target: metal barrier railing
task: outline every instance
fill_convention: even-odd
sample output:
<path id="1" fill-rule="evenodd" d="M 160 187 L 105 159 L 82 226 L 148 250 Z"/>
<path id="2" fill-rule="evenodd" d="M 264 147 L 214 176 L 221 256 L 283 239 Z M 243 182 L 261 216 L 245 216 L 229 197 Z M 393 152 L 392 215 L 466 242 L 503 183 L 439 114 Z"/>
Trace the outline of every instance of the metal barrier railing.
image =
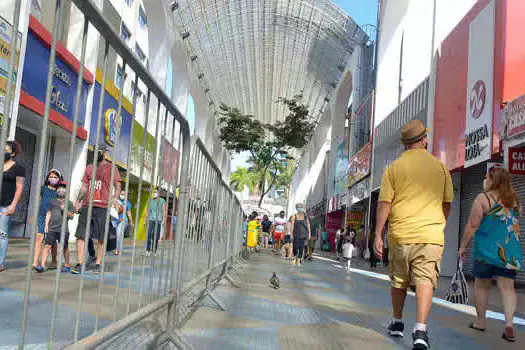
<path id="1" fill-rule="evenodd" d="M 77 238 L 77 260 L 81 267 L 78 279 L 73 280 L 61 274 L 64 251 L 58 249 L 58 267 L 54 276 L 51 309 L 46 343 L 50 347 L 92 348 L 102 345 L 143 320 L 161 311 L 166 313 L 166 322 L 161 334 L 181 348 L 187 346 L 177 331 L 206 296 L 223 308 L 211 291 L 222 277 L 235 284 L 228 273 L 239 256 L 242 246 L 242 227 L 243 213 L 240 203 L 222 177 L 220 170 L 200 140 L 191 137 L 188 123 L 144 66 L 121 39 L 91 0 L 71 0 L 84 16 L 79 69 L 73 118 L 73 126 L 69 140 L 68 179 L 72 179 L 75 160 L 75 149 L 81 104 L 88 35 L 94 29 L 99 33 L 104 45 L 100 91 L 97 114 L 92 116 L 91 123 L 96 123 L 92 164 L 88 173 L 89 183 L 84 183 L 77 197 L 68 185 L 65 198 L 80 198 L 72 209 L 68 200 L 64 201 L 60 237 L 62 243 L 66 239 L 69 212 L 79 210 L 84 219 L 79 221 L 79 228 L 85 228 L 84 240 Z M 176 161 L 181 171 L 173 173 L 173 168 L 165 169 L 160 152 L 168 152 L 157 144 L 154 150 L 154 160 L 149 179 L 145 178 L 144 167 L 139 168 L 137 196 L 134 207 L 139 208 L 144 193 L 150 194 L 152 189 L 158 189 L 165 194 L 166 200 L 150 199 L 149 203 L 154 209 L 146 223 L 150 254 L 141 254 L 142 248 L 138 239 L 139 209 L 135 212 L 131 249 L 114 257 L 108 257 L 104 250 L 111 231 L 110 211 L 95 198 L 95 190 L 100 190 L 100 172 L 110 172 L 108 188 L 110 195 L 108 207 L 120 188 L 117 160 L 120 151 L 128 154 L 125 169 L 124 204 L 130 196 L 132 141 L 125 145 L 119 144 L 123 111 L 123 87 L 119 92 L 116 135 L 114 145 L 107 155 L 111 160 L 104 169 L 99 158 L 105 93 L 108 76 L 108 57 L 114 53 L 122 60 L 123 72 L 131 71 L 135 89 L 141 82 L 146 88 L 143 144 L 146 148 L 148 129 L 154 124 L 156 140 L 165 140 L 174 147 L 178 139 L 178 156 L 170 151 L 167 163 L 170 167 Z M 37 183 L 44 183 L 44 168 L 49 131 L 52 96 L 52 84 L 57 52 L 57 38 L 65 0 L 56 0 L 43 120 L 37 151 Z M 18 349 L 24 349 L 26 342 L 33 296 L 32 285 L 35 276 L 32 270 L 33 257 L 38 228 L 35 220 L 32 226 L 22 307 Z M 9 126 L 11 107 L 15 54 L 10 54 L 5 116 L 0 139 L 0 146 L 5 148 Z M 98 276 L 88 271 L 88 243 L 91 237 L 97 245 L 100 272 Z M 65 322 L 61 302 L 66 286 L 68 295 L 76 294 L 74 315 Z M 22 0 L 15 0 L 12 47 L 17 45 L 17 32 Z M 130 135 L 133 135 L 139 93 L 133 93 Z M 163 203 L 172 203 L 171 216 L 177 216 L 176 228 L 167 224 L 167 207 Z M 41 194 L 38 190 L 34 198 L 34 212 L 39 213 L 42 203 Z M 0 193 L 2 186 L 4 169 L 0 167 Z M 156 240 L 170 226 L 163 240 Z M 145 149 L 141 154 L 141 165 L 145 162 Z M 123 235 L 123 225 L 119 225 L 118 235 Z M 128 76 L 123 74 L 122 88 Z M 179 190 L 178 200 L 175 195 L 177 186 Z"/>

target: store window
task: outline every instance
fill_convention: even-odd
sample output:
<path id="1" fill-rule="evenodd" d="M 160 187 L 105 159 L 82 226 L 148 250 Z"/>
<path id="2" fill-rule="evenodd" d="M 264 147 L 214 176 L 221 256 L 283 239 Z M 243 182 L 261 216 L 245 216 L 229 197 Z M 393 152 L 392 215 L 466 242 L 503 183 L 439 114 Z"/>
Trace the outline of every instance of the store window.
<path id="1" fill-rule="evenodd" d="M 121 26 L 121 39 L 127 43 L 127 41 L 128 43 L 131 36 L 131 33 L 129 29 L 128 29 L 124 23 L 122 23 Z"/>
<path id="2" fill-rule="evenodd" d="M 139 8 L 139 13 L 138 20 L 140 27 L 144 30 L 146 29 L 147 25 L 147 18 L 145 13 L 142 7 Z"/>

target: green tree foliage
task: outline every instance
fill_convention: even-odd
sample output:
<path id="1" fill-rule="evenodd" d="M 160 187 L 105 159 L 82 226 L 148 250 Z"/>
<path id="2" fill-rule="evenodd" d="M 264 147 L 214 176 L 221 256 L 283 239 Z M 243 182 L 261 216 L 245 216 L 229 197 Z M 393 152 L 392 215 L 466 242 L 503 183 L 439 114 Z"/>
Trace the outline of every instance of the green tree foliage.
<path id="1" fill-rule="evenodd" d="M 283 154 L 287 155 L 291 150 L 304 148 L 308 143 L 316 126 L 316 122 L 311 118 L 308 108 L 302 101 L 302 93 L 290 98 L 279 98 L 277 103 L 284 105 L 289 110 L 283 121 L 272 124 L 264 124 L 251 115 L 245 115 L 237 108 L 221 104 L 220 109 L 220 117 L 218 117 L 220 138 L 226 149 L 239 153 L 248 151 L 251 155 L 248 161 L 250 165 L 249 171 L 254 174 L 260 195 L 259 206 L 261 205 L 264 198 L 273 186 L 277 184 L 285 186 L 283 177 L 278 181 L 280 174 L 286 171 L 280 160 Z M 288 180 L 288 185 L 291 180 L 291 175 Z"/>
<path id="2" fill-rule="evenodd" d="M 230 186 L 232 186 L 234 190 L 238 192 L 242 192 L 246 186 L 250 192 L 254 192 L 257 185 L 257 179 L 254 173 L 243 167 L 240 167 L 234 171 L 231 175 L 230 180 Z"/>

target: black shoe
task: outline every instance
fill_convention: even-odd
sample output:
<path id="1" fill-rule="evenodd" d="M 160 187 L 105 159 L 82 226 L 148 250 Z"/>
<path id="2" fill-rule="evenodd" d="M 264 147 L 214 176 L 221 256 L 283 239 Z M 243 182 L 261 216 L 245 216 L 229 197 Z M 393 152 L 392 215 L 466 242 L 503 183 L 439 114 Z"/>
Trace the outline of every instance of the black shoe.
<path id="1" fill-rule="evenodd" d="M 81 270 L 82 268 L 81 264 L 76 264 L 74 268 L 74 269 L 71 270 L 71 273 L 74 274 L 81 274 Z"/>
<path id="2" fill-rule="evenodd" d="M 426 331 L 417 330 L 412 334 L 413 340 L 413 349 L 421 350 L 430 349 L 428 336 Z"/>
<path id="3" fill-rule="evenodd" d="M 392 321 L 388 327 L 387 332 L 389 336 L 394 337 L 403 337 L 404 325 L 404 323 L 402 322 L 398 322 Z"/>
<path id="4" fill-rule="evenodd" d="M 92 270 L 93 273 L 96 274 L 100 274 L 101 270 L 101 268 L 100 264 L 95 264 Z"/>

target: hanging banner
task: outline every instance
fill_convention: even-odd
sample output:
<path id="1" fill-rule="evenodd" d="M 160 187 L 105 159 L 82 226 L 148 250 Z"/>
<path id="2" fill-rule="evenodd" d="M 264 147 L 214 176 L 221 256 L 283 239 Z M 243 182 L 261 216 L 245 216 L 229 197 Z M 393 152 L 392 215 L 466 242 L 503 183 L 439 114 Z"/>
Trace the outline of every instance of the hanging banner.
<path id="1" fill-rule="evenodd" d="M 509 170 L 510 174 L 525 175 L 525 148 L 509 148 Z"/>
<path id="2" fill-rule="evenodd" d="M 7 85 L 7 81 L 9 69 L 9 63 L 12 51 L 12 25 L 2 17 L 0 15 L 0 125 L 2 125 L 6 107 Z M 12 93 L 11 98 L 13 99 L 15 92 L 19 58 L 20 53 L 21 33 L 18 32 L 17 44 L 15 62 L 12 80 Z"/>
<path id="3" fill-rule="evenodd" d="M 509 102 L 503 110 L 504 119 L 507 129 L 507 136 L 510 138 L 522 133 L 525 129 L 525 95 L 523 95 L 510 102 Z"/>
<path id="4" fill-rule="evenodd" d="M 349 160 L 348 171 L 349 171 L 348 178 L 348 187 L 351 187 L 365 177 L 369 175 L 370 169 L 370 163 L 372 147 L 371 148 L 371 143 L 368 143 L 356 154 Z"/>
<path id="5" fill-rule="evenodd" d="M 464 168 L 469 167 L 487 160 L 491 158 L 493 103 L 494 46 L 495 34 L 495 6 L 492 0 L 469 25 L 469 33 L 467 96 L 466 106 L 465 153 Z"/>
<path id="6" fill-rule="evenodd" d="M 336 153 L 335 183 L 334 189 L 335 195 L 342 195 L 347 192 L 348 178 L 348 149 L 346 137 L 342 137 Z"/>

